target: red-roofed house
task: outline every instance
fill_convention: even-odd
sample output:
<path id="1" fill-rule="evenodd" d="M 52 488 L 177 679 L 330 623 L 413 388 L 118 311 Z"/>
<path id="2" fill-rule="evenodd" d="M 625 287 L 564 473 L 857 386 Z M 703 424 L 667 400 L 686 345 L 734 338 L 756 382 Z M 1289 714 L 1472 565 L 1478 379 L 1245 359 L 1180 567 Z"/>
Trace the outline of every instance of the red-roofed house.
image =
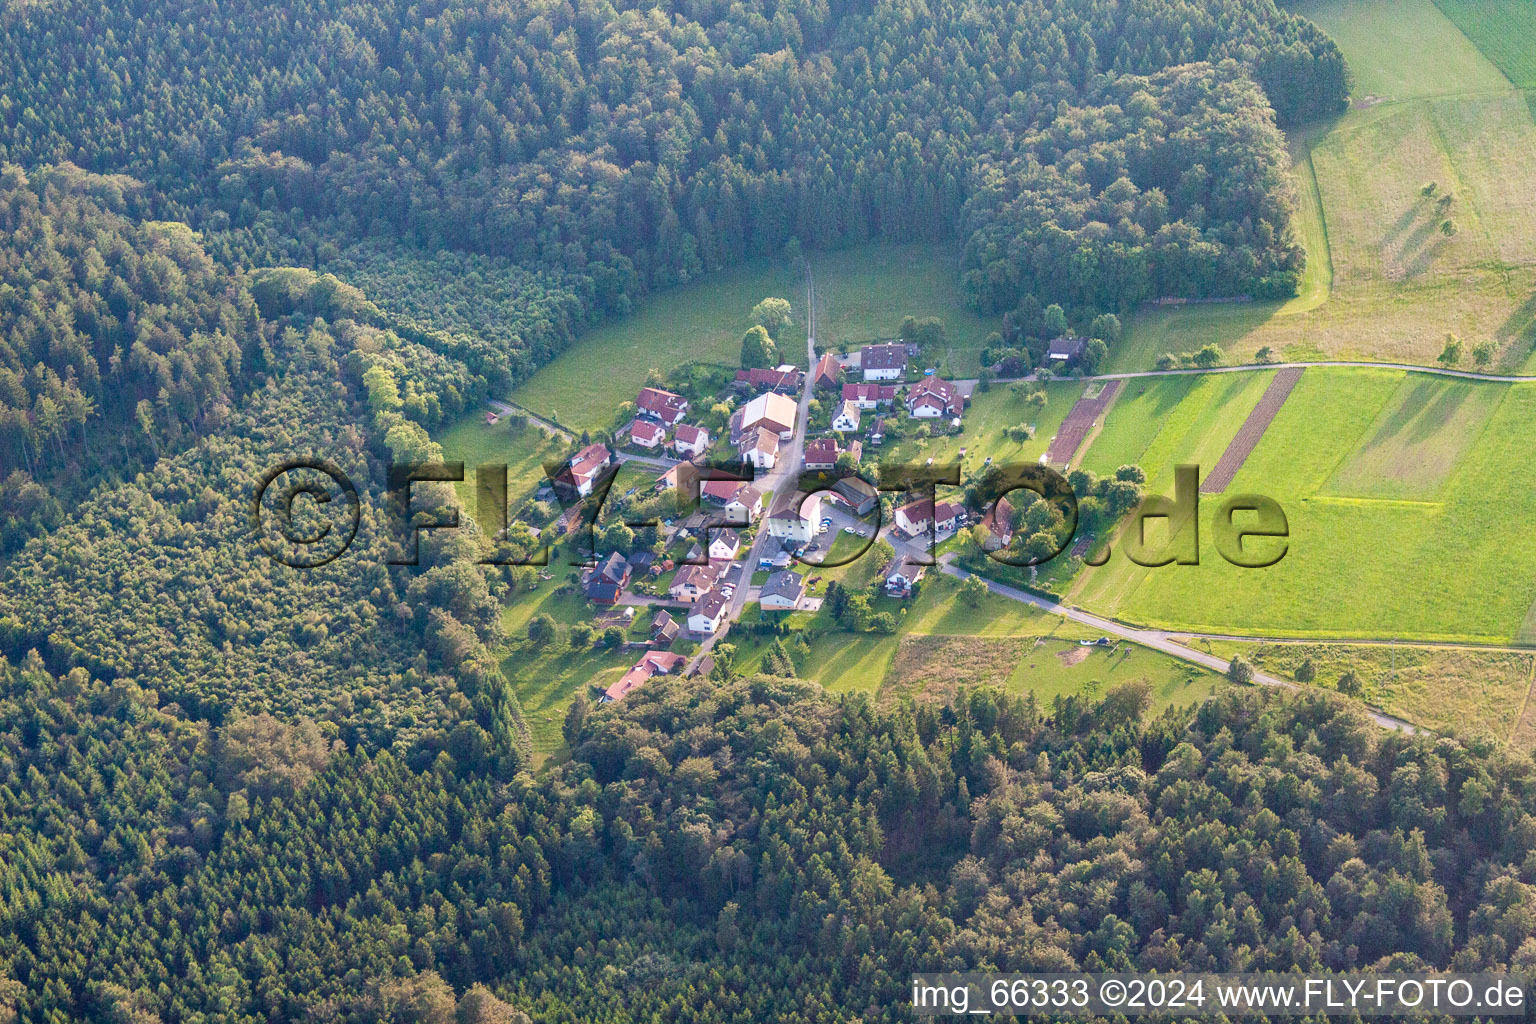
<path id="1" fill-rule="evenodd" d="M 812 374 L 812 384 L 814 389 L 819 390 L 837 389 L 841 378 L 842 366 L 833 354 L 827 352 L 817 363 Z"/>
<path id="2" fill-rule="evenodd" d="M 665 429 L 652 420 L 638 418 L 631 423 L 630 434 L 632 443 L 640 447 L 653 450 L 662 447 L 665 443 L 667 435 Z"/>
<path id="3" fill-rule="evenodd" d="M 694 602 L 713 591 L 725 566 L 708 565 L 684 565 L 677 572 L 669 589 L 669 595 L 672 599 L 689 603 Z"/>
<path id="4" fill-rule="evenodd" d="M 652 651 L 646 653 L 621 679 L 606 690 L 602 702 L 617 701 L 657 675 L 671 674 L 679 670 L 688 659 L 683 655 L 667 651 Z"/>
<path id="5" fill-rule="evenodd" d="M 1010 542 L 1014 531 L 1012 525 L 1013 508 L 1005 497 L 999 497 L 982 519 L 981 524 L 987 531 L 989 538 L 986 546 L 989 550 L 1004 547 Z"/>
<path id="6" fill-rule="evenodd" d="M 789 394 L 799 390 L 804 378 L 804 372 L 797 367 L 787 364 L 773 369 L 757 368 L 738 370 L 735 377 L 735 383 L 738 389 L 755 393 L 770 392 Z"/>
<path id="7" fill-rule="evenodd" d="M 931 525 L 939 534 L 955 529 L 964 512 L 963 505 L 951 502 L 940 502 L 936 504 L 928 499 L 923 498 L 897 508 L 894 517 L 896 527 L 910 536 L 917 536 L 927 532 Z"/>
<path id="8" fill-rule="evenodd" d="M 845 449 L 835 438 L 817 438 L 806 443 L 804 447 L 804 469 L 809 470 L 825 470 L 834 468 L 838 458 L 845 451 L 852 452 L 856 460 L 862 455 L 862 444 L 857 440 L 852 440 Z"/>
<path id="9" fill-rule="evenodd" d="M 958 417 L 963 413 L 964 400 L 953 383 L 933 377 L 920 381 L 912 386 L 907 398 L 907 405 L 910 415 L 917 418 Z"/>
<path id="10" fill-rule="evenodd" d="M 667 426 L 674 426 L 684 418 L 688 409 L 688 401 L 681 396 L 653 387 L 641 388 L 636 400 L 637 413 L 641 416 L 653 419 Z"/>
<path id="11" fill-rule="evenodd" d="M 856 383 L 858 382 L 843 384 L 841 395 L 843 401 L 853 401 L 860 410 L 869 411 L 883 406 L 888 407 L 894 403 L 898 389 L 897 385 L 881 384 L 877 382 Z"/>
<path id="12" fill-rule="evenodd" d="M 576 454 L 556 477 L 554 483 L 557 489 L 563 488 L 574 493 L 576 497 L 587 497 L 592 491 L 594 482 L 611 462 L 612 454 L 606 446 L 600 443 L 592 443 Z"/>
<path id="13" fill-rule="evenodd" d="M 673 440 L 673 448 L 680 457 L 689 457 L 701 454 L 709 448 L 710 436 L 707 430 L 701 427 L 687 424 L 683 424 L 676 427 Z"/>

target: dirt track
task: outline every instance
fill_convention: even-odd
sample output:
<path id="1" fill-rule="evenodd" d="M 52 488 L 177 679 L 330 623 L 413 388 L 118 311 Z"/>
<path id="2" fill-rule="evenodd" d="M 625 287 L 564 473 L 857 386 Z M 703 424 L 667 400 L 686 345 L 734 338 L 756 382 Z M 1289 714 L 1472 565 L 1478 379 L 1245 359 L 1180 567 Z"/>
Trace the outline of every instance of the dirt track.
<path id="1" fill-rule="evenodd" d="M 1070 411 L 1050 444 L 1047 454 L 1047 459 L 1050 465 L 1064 467 L 1069 465 L 1078 448 L 1123 385 L 1120 380 L 1109 380 L 1095 398 L 1083 398 L 1078 400 Z"/>
<path id="2" fill-rule="evenodd" d="M 1304 371 L 1300 369 L 1279 370 L 1210 474 L 1201 484 L 1201 493 L 1221 494 L 1235 477 L 1241 467 L 1257 445 Z"/>

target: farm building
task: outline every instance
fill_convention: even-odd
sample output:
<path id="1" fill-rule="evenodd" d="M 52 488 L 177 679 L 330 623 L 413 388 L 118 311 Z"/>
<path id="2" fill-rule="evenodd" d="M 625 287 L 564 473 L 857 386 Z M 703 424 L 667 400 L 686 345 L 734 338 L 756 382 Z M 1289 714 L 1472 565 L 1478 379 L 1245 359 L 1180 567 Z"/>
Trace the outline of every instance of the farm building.
<path id="1" fill-rule="evenodd" d="M 784 441 L 793 435 L 798 412 L 795 402 L 781 394 L 770 392 L 755 397 L 742 407 L 740 429 L 743 436 L 755 427 L 763 427 L 776 434 Z"/>
<path id="2" fill-rule="evenodd" d="M 815 367 L 812 374 L 812 385 L 815 390 L 829 390 L 836 389 L 840 384 L 842 372 L 842 365 L 833 354 L 827 353 L 820 358 Z"/>

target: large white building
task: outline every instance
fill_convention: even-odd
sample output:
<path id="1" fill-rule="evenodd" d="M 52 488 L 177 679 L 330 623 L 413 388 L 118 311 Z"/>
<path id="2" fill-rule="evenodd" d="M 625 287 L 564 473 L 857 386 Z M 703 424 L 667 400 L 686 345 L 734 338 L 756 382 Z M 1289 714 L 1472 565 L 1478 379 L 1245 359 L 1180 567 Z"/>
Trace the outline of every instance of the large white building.
<path id="1" fill-rule="evenodd" d="M 821 516 L 821 495 L 818 491 L 807 496 L 801 492 L 787 492 L 781 497 L 775 499 L 774 509 L 767 518 L 767 529 L 771 537 L 798 545 L 810 543 L 816 535 L 818 523 Z"/>

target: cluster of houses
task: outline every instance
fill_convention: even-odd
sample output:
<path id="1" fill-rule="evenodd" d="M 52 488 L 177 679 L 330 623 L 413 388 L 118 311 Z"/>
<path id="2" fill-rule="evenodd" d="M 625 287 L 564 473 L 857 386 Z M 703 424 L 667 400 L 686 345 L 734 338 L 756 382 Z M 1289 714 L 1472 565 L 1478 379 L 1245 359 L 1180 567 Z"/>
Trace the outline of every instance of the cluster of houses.
<path id="1" fill-rule="evenodd" d="M 812 384 L 817 391 L 835 393 L 830 419 L 830 430 L 843 436 L 862 434 L 873 446 L 884 442 L 888 417 L 895 413 L 899 404 L 911 419 L 930 421 L 947 429 L 959 429 L 964 410 L 965 397 L 954 383 L 930 374 L 909 385 L 903 385 L 912 359 L 917 355 L 916 347 L 900 343 L 880 343 L 863 346 L 856 361 L 850 359 L 846 365 L 830 352 L 821 358 L 812 372 Z"/>
<path id="2" fill-rule="evenodd" d="M 628 428 L 629 443 L 637 448 L 655 452 L 672 451 L 681 459 L 688 459 L 706 453 L 710 443 L 710 435 L 703 427 L 683 422 L 689 412 L 689 403 L 686 398 L 659 388 L 646 386 L 640 390 L 635 401 L 636 415 Z"/>

